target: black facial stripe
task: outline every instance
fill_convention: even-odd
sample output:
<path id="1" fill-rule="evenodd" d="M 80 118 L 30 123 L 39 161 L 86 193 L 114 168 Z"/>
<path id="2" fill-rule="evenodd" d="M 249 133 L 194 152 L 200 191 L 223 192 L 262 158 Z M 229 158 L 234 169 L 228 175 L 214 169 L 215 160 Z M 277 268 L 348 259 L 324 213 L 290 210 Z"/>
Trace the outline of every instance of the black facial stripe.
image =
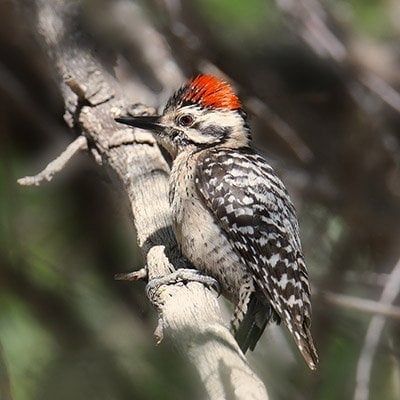
<path id="1" fill-rule="evenodd" d="M 188 138 L 188 137 L 180 135 L 178 131 L 174 131 L 174 136 L 171 136 L 175 144 L 187 146 L 188 145 L 193 145 L 197 147 L 200 150 L 211 147 L 213 147 L 217 144 L 222 144 L 226 141 L 224 137 L 211 143 L 200 143 Z"/>
<path id="2" fill-rule="evenodd" d="M 204 135 L 211 136 L 218 138 L 225 138 L 229 136 L 231 132 L 231 128 L 230 127 L 226 127 L 215 125 L 210 125 L 201 129 L 201 133 Z"/>
<path id="3" fill-rule="evenodd" d="M 172 129 L 169 134 L 170 138 L 173 140 L 182 136 L 183 132 L 177 129 Z"/>
<path id="4" fill-rule="evenodd" d="M 191 128 L 196 129 L 194 130 L 199 130 L 200 124 L 199 122 L 196 122 L 192 124 Z"/>

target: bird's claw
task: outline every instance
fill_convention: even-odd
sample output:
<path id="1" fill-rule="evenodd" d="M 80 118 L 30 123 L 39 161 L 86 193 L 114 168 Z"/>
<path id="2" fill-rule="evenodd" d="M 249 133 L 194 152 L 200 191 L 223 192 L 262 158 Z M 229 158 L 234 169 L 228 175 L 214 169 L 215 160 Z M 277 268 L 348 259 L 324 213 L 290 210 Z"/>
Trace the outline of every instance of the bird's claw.
<path id="1" fill-rule="evenodd" d="M 201 283 L 210 289 L 214 289 L 217 293 L 219 297 L 220 293 L 220 286 L 217 280 L 209 276 L 205 275 L 198 271 L 194 269 L 179 269 L 170 274 L 157 278 L 150 280 L 146 287 L 146 291 L 148 295 L 158 290 L 160 286 L 166 285 L 170 285 L 178 283 L 198 282 Z"/>

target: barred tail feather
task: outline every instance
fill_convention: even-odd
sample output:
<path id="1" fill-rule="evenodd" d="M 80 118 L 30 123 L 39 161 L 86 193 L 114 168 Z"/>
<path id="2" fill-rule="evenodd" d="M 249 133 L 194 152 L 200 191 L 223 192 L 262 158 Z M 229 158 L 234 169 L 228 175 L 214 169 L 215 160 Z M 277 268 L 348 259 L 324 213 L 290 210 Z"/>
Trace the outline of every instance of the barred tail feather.
<path id="1" fill-rule="evenodd" d="M 319 358 L 315 346 L 314 346 L 310 331 L 308 329 L 307 332 L 303 332 L 300 334 L 297 332 L 293 335 L 297 346 L 306 362 L 311 370 L 316 370 L 319 360 Z"/>

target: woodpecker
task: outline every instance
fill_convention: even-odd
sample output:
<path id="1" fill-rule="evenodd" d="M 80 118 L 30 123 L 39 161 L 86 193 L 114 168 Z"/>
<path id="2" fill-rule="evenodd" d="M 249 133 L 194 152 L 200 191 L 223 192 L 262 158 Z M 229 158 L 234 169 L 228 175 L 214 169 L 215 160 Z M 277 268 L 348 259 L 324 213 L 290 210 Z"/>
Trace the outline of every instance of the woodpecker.
<path id="1" fill-rule="evenodd" d="M 251 134 L 246 115 L 238 98 L 229 84 L 213 76 L 199 75 L 185 84 L 170 97 L 161 116 L 122 117 L 115 120 L 134 127 L 152 131 L 158 143 L 169 152 L 173 160 L 169 183 L 169 199 L 173 220 L 173 227 L 181 252 L 199 271 L 216 279 L 220 286 L 222 294 L 235 305 L 232 326 L 237 341 L 243 352 L 254 348 L 269 321 L 284 322 L 309 367 L 315 369 L 319 360 L 310 331 L 311 318 L 310 288 L 299 235 L 299 229 L 295 210 L 285 186 L 265 159 L 251 147 Z"/>

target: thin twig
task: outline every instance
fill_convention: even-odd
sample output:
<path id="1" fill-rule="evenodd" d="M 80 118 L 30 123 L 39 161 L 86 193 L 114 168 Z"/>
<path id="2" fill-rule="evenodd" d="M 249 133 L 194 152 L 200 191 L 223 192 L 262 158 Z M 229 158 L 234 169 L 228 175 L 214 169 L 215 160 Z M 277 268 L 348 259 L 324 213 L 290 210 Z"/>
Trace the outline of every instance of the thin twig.
<path id="1" fill-rule="evenodd" d="M 322 57 L 331 57 L 338 65 L 342 65 L 348 58 L 348 51 L 345 45 L 329 27 L 327 19 L 327 13 L 321 3 L 317 0 L 275 0 L 276 5 L 284 14 L 289 21 L 291 27 L 315 53 Z M 400 112 L 400 94 L 387 82 L 375 73 L 369 71 L 367 66 L 361 65 L 363 71 L 360 75 L 359 80 L 362 85 L 367 89 L 372 92 L 384 102 L 398 112 Z"/>
<path id="2" fill-rule="evenodd" d="M 262 101 L 254 97 L 247 99 L 246 104 L 247 108 L 255 115 L 259 118 L 265 121 L 290 148 L 297 157 L 304 163 L 309 163 L 314 157 L 314 156 L 310 148 L 303 140 L 300 136 L 289 124 L 276 114 Z"/>
<path id="3" fill-rule="evenodd" d="M 337 62 L 341 63 L 347 58 L 347 51 L 345 46 L 329 28 L 327 24 L 327 15 L 322 5 L 316 0 L 275 0 L 276 5 L 287 17 L 294 32 L 298 33 L 303 40 L 320 56 L 326 58 L 331 58 Z"/>
<path id="4" fill-rule="evenodd" d="M 50 182 L 56 173 L 60 172 L 66 165 L 70 161 L 73 156 L 79 152 L 88 148 L 87 144 L 87 140 L 84 136 L 80 136 L 69 144 L 65 150 L 55 159 L 48 164 L 45 169 L 40 172 L 36 175 L 32 176 L 26 176 L 17 180 L 20 185 L 29 186 L 33 185 L 38 186 L 45 181 Z"/>
<path id="5" fill-rule="evenodd" d="M 384 315 L 375 315 L 371 320 L 366 333 L 362 350 L 357 364 L 356 381 L 356 385 L 354 395 L 354 400 L 367 400 L 369 397 L 369 387 L 372 363 L 386 320 Z M 396 264 L 391 273 L 384 288 L 379 302 L 384 305 L 391 305 L 400 292 L 400 258 Z"/>
<path id="6" fill-rule="evenodd" d="M 346 308 L 368 313 L 385 316 L 385 317 L 400 320 L 400 307 L 395 306 L 388 304 L 367 299 L 364 299 L 352 296 L 345 295 L 328 292 L 322 292 L 321 295 L 323 299 L 331 304 Z"/>
<path id="7" fill-rule="evenodd" d="M 131 272 L 125 273 L 119 273 L 114 275 L 114 279 L 116 280 L 123 281 L 133 281 L 146 280 L 148 277 L 148 272 L 147 267 L 144 267 L 139 270 Z"/>
<path id="8" fill-rule="evenodd" d="M 383 79 L 374 73 L 369 72 L 361 76 L 360 80 L 363 85 L 372 92 L 376 94 L 381 100 L 391 107 L 396 111 L 400 113 L 400 93 L 398 92 Z"/>
<path id="9" fill-rule="evenodd" d="M 354 271 L 350 270 L 345 272 L 345 281 L 348 283 L 353 283 L 367 285 L 375 287 L 383 287 L 386 285 L 388 278 L 388 274 L 385 273 L 369 272 L 368 273 L 364 272 Z"/>

